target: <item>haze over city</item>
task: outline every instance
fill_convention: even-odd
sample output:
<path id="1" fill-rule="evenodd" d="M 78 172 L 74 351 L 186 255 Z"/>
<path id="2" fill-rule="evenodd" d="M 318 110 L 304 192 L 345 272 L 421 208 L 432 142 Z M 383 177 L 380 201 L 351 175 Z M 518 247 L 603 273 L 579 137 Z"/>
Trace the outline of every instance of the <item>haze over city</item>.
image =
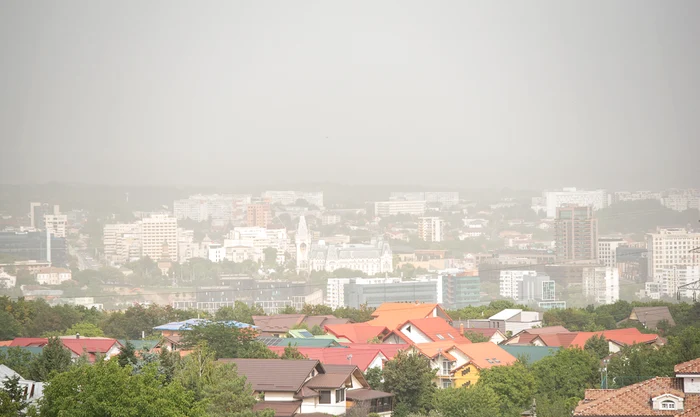
<path id="1" fill-rule="evenodd" d="M 700 100 L 698 96 L 700 3 L 693 1 L 541 2 L 523 4 L 447 1 L 436 3 L 409 1 L 357 2 L 130 2 L 43 2 L 5 1 L 0 14 L 0 53 L 4 60 L 0 88 L 0 131 L 4 156 L 0 177 L 2 183 L 79 182 L 96 184 L 207 185 L 234 187 L 241 184 L 325 181 L 349 184 L 393 184 L 462 187 L 475 183 L 490 187 L 541 188 L 566 186 L 649 189 L 697 185 Z"/>

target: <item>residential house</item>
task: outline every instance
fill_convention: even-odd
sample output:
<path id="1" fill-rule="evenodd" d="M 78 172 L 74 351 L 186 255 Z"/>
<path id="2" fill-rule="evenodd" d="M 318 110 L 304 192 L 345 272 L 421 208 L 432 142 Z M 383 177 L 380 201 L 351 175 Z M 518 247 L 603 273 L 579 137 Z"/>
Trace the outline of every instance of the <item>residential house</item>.
<path id="1" fill-rule="evenodd" d="M 397 329 L 392 331 L 384 338 L 383 343 L 403 343 L 414 344 L 445 341 L 451 341 L 456 344 L 466 344 L 471 343 L 468 339 L 463 336 L 453 327 L 441 317 L 429 317 L 431 318 L 411 319 L 398 326 Z"/>
<path id="2" fill-rule="evenodd" d="M 70 270 L 64 268 L 54 267 L 50 267 L 39 270 L 36 276 L 36 280 L 39 285 L 59 285 L 64 282 L 72 279 L 72 275 Z"/>
<path id="3" fill-rule="evenodd" d="M 660 345 L 666 342 L 656 334 L 644 334 L 635 328 L 626 328 L 593 332 L 577 332 L 555 333 L 550 334 L 546 333 L 537 335 L 530 340 L 529 344 L 536 346 L 563 347 L 561 348 L 576 347 L 583 348 L 588 340 L 594 336 L 603 337 L 608 341 L 610 353 L 615 353 L 620 351 L 622 347 L 641 343 L 655 345 Z M 525 336 L 521 336 L 522 341 Z"/>
<path id="4" fill-rule="evenodd" d="M 115 339 L 100 337 L 83 337 L 77 334 L 74 336 L 62 336 L 59 338 L 64 347 L 71 352 L 71 359 L 74 361 L 85 355 L 90 362 L 94 362 L 99 356 L 106 360 L 118 354 L 122 345 Z M 8 345 L 12 347 L 18 346 L 23 347 L 40 347 L 42 348 L 48 344 L 48 338 L 16 338 Z"/>
<path id="5" fill-rule="evenodd" d="M 495 328 L 473 328 L 465 327 L 466 321 L 453 321 L 453 327 L 458 328 L 463 336 L 466 332 L 479 334 L 489 339 L 489 341 L 495 344 L 500 344 L 508 338 L 501 331 Z"/>
<path id="6" fill-rule="evenodd" d="M 30 405 L 36 405 L 43 395 L 44 383 L 25 379 L 15 371 L 5 365 L 0 364 L 0 389 L 4 388 L 4 385 L 7 380 L 11 378 L 19 378 L 18 382 L 23 391 L 23 399 Z"/>
<path id="7" fill-rule="evenodd" d="M 372 314 L 373 319 L 367 323 L 376 326 L 383 326 L 393 330 L 410 319 L 418 319 L 434 317 L 440 317 L 444 319 L 448 322 L 452 322 L 452 320 L 443 308 L 439 304 L 433 303 L 382 303 Z"/>
<path id="8" fill-rule="evenodd" d="M 380 350 L 383 345 L 375 344 L 375 349 L 369 349 L 355 348 L 351 346 L 342 348 L 332 347 L 323 348 L 311 347 L 297 347 L 297 351 L 309 359 L 319 360 L 324 366 L 331 365 L 353 365 L 358 367 L 360 371 L 365 372 L 370 368 L 383 368 L 383 363 L 390 359 Z M 286 346 L 270 346 L 269 349 L 281 356 L 285 353 Z"/>
<path id="9" fill-rule="evenodd" d="M 355 343 L 366 343 L 372 340 L 382 340 L 389 332 L 386 326 L 375 326 L 368 323 L 347 323 L 345 324 L 339 324 L 325 325 L 325 332 L 334 336 L 340 340 Z"/>
<path id="10" fill-rule="evenodd" d="M 523 330 L 513 335 L 504 342 L 504 344 L 509 345 L 530 345 L 533 339 L 540 335 L 545 334 L 549 334 L 570 333 L 569 330 L 562 326 L 549 326 L 545 327 L 527 329 Z"/>
<path id="11" fill-rule="evenodd" d="M 304 314 L 277 314 L 268 316 L 253 316 L 254 325 L 259 328 L 261 336 L 284 337 L 292 329 L 305 327 L 310 331 L 315 325 L 323 329 L 325 325 L 333 324 L 344 324 L 349 322 L 349 319 L 340 319 L 331 315 L 313 316 L 308 316 Z"/>
<path id="12" fill-rule="evenodd" d="M 660 306 L 658 307 L 634 307 L 629 317 L 617 324 L 620 324 L 626 322 L 634 322 L 642 324 L 646 329 L 657 330 L 659 322 L 665 322 L 669 326 L 675 326 L 675 322 L 667 306 Z"/>
<path id="13" fill-rule="evenodd" d="M 590 389 L 585 391 L 584 399 L 580 401 L 573 414 L 575 417 L 590 416 L 600 417 L 617 416 L 633 416 L 637 417 L 656 416 L 681 416 L 694 417 L 700 415 L 700 358 L 674 366 L 675 377 L 657 377 L 618 389 Z"/>
<path id="14" fill-rule="evenodd" d="M 525 311 L 519 309 L 505 309 L 500 312 L 486 319 L 467 320 L 467 325 L 464 327 L 487 328 L 496 328 L 507 336 L 514 334 L 526 329 L 531 329 L 537 327 L 541 327 L 543 314 L 541 312 Z"/>
<path id="15" fill-rule="evenodd" d="M 334 416 L 344 415 L 350 407 L 365 405 L 368 409 L 374 404 L 380 415 L 390 416 L 393 409 L 392 394 L 371 390 L 359 369 L 353 365 L 323 365 L 319 360 L 244 359 L 220 359 L 219 362 L 236 364 L 239 375 L 244 375 L 256 395 L 260 400 L 254 407 L 255 411 L 273 409 L 276 417 L 290 417 L 315 413 L 324 413 Z"/>
<path id="16" fill-rule="evenodd" d="M 340 343 L 335 339 L 329 338 L 284 338 L 265 336 L 259 336 L 255 339 L 269 347 L 276 346 L 313 347 L 341 347 Z"/>
<path id="17" fill-rule="evenodd" d="M 529 346 L 513 345 L 501 345 L 499 346 L 515 357 L 520 359 L 529 364 L 536 362 L 548 356 L 554 355 L 561 348 L 557 347 L 537 346 L 527 345 Z"/>

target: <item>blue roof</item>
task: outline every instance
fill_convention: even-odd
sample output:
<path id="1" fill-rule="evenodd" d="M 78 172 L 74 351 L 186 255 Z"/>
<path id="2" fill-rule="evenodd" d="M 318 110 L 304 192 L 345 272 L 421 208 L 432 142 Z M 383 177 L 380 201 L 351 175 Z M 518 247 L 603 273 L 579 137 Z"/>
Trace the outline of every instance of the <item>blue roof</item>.
<path id="1" fill-rule="evenodd" d="M 527 359 L 529 363 L 534 363 L 548 356 L 553 355 L 559 350 L 559 347 L 538 346 L 508 345 L 498 345 L 516 358 L 521 356 Z"/>
<path id="2" fill-rule="evenodd" d="M 164 331 L 181 331 L 192 330 L 193 327 L 213 323 L 223 323 L 229 327 L 246 328 L 258 328 L 249 324 L 231 320 L 232 321 L 225 321 L 213 322 L 207 319 L 189 319 L 184 321 L 178 322 L 173 322 L 158 326 L 153 328 L 155 330 Z"/>

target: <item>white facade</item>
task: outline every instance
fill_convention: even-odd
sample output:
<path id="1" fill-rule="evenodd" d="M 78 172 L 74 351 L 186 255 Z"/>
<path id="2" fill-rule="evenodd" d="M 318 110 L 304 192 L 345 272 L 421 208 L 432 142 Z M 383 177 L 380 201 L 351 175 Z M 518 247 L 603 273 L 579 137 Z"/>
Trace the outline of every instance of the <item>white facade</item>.
<path id="1" fill-rule="evenodd" d="M 0 269 L 0 289 L 3 288 L 7 289 L 14 288 L 16 285 L 16 276 L 10 274 L 6 272 L 2 269 Z"/>
<path id="2" fill-rule="evenodd" d="M 139 222 L 135 223 L 113 224 L 106 224 L 103 229 L 103 240 L 104 254 L 107 261 L 112 265 L 118 265 L 138 260 L 141 256 L 141 227 Z"/>
<path id="3" fill-rule="evenodd" d="M 36 279 L 39 285 L 59 285 L 66 281 L 71 280 L 72 276 L 71 271 L 64 268 L 51 267 L 40 270 L 37 274 Z"/>
<path id="4" fill-rule="evenodd" d="M 592 297 L 596 304 L 612 304 L 618 301 L 620 288 L 619 281 L 619 273 L 616 268 L 604 267 L 587 267 L 583 269 L 583 281 L 582 285 L 584 297 Z"/>
<path id="5" fill-rule="evenodd" d="M 682 212 L 691 209 L 697 210 L 699 207 L 699 201 L 700 191 L 694 189 L 680 190 L 673 189 L 675 190 L 670 190 L 662 195 L 661 202 L 664 206 L 672 210 Z"/>
<path id="6" fill-rule="evenodd" d="M 700 233 L 691 233 L 682 228 L 674 228 L 672 229 L 661 229 L 656 233 L 650 233 L 646 235 L 648 255 L 648 271 L 651 276 L 654 276 L 656 270 L 670 268 L 676 266 L 700 266 L 700 254 L 689 252 L 695 248 L 700 247 Z"/>
<path id="7" fill-rule="evenodd" d="M 617 255 L 616 255 L 618 247 L 625 244 L 624 240 L 620 238 L 598 238 L 598 260 L 601 265 L 612 268 L 617 266 Z"/>
<path id="8" fill-rule="evenodd" d="M 44 216 L 45 225 L 46 229 L 50 231 L 52 235 L 57 237 L 64 238 L 66 237 L 66 233 L 67 215 L 63 214 L 48 214 Z"/>
<path id="9" fill-rule="evenodd" d="M 661 201 L 661 193 L 657 192 L 647 191 L 620 191 L 614 193 L 613 201 L 615 202 L 638 201 L 651 200 Z"/>
<path id="10" fill-rule="evenodd" d="M 523 276 L 529 276 L 536 277 L 538 273 L 534 270 L 513 270 L 508 269 L 500 271 L 499 284 L 499 295 L 514 300 L 518 300 L 519 296 L 519 287 L 523 280 Z"/>
<path id="11" fill-rule="evenodd" d="M 292 205 L 296 203 L 300 199 L 307 201 L 311 205 L 321 208 L 324 206 L 324 199 L 323 192 L 288 191 L 266 191 L 262 193 L 261 197 L 273 204 Z"/>
<path id="12" fill-rule="evenodd" d="M 349 269 L 361 271 L 369 276 L 381 273 L 388 273 L 393 271 L 393 257 L 391 249 L 388 243 L 381 240 L 374 240 L 369 244 L 358 244 L 328 245 L 323 242 L 313 245 L 311 245 L 308 256 L 308 269 L 312 271 L 323 271 L 332 272 L 338 269 Z"/>
<path id="13" fill-rule="evenodd" d="M 700 280 L 700 266 L 675 266 L 668 268 L 663 268 L 655 270 L 653 276 L 653 282 L 647 282 L 645 286 L 646 296 L 653 299 L 659 299 L 663 296 L 675 298 L 680 291 L 680 297 L 693 298 L 693 290 L 678 290 L 680 286 Z"/>
<path id="14" fill-rule="evenodd" d="M 321 219 L 322 225 L 330 225 L 337 224 L 341 222 L 341 216 L 337 214 L 328 213 L 321 215 Z"/>
<path id="15" fill-rule="evenodd" d="M 145 218 L 141 221 L 141 243 L 142 257 L 148 257 L 154 260 L 160 260 L 163 255 L 164 247 L 167 244 L 167 254 L 165 254 L 171 261 L 177 261 L 178 237 L 178 233 L 177 218 L 165 215 L 152 215 L 151 217 Z"/>
<path id="16" fill-rule="evenodd" d="M 330 278 L 328 278 L 325 305 L 326 305 L 334 309 L 345 306 L 345 286 L 353 280 L 358 284 L 382 284 L 397 283 L 401 282 L 401 277 L 390 278 Z"/>
<path id="17" fill-rule="evenodd" d="M 561 191 L 545 191 L 543 194 L 548 218 L 556 218 L 556 209 L 567 205 L 586 206 L 592 206 L 594 210 L 599 210 L 608 206 L 608 194 L 606 190 L 595 190 L 591 191 L 579 190 L 575 188 L 565 188 Z"/>
<path id="18" fill-rule="evenodd" d="M 401 201 L 397 200 L 398 201 L 387 201 L 375 202 L 375 216 L 380 217 L 386 217 L 401 214 L 405 214 L 421 216 L 425 214 L 426 208 L 426 200 Z"/>
<path id="19" fill-rule="evenodd" d="M 444 221 L 438 217 L 420 217 L 418 223 L 418 235 L 420 239 L 425 241 L 432 242 L 440 242 L 444 240 Z"/>
<path id="20" fill-rule="evenodd" d="M 251 195 L 241 195 L 221 194 L 203 195 L 199 194 L 190 196 L 188 199 L 175 200 L 173 206 L 174 216 L 179 220 L 190 219 L 198 222 L 211 220 L 214 225 L 225 225 L 234 222 L 238 217 L 242 218 L 246 205 L 251 203 Z"/>
<path id="21" fill-rule="evenodd" d="M 452 206 L 459 203 L 459 192 L 454 192 L 426 191 L 428 192 L 390 192 L 390 200 L 395 201 L 404 200 L 402 201 L 421 200 L 425 201 L 428 203 L 438 203 L 444 206 Z"/>

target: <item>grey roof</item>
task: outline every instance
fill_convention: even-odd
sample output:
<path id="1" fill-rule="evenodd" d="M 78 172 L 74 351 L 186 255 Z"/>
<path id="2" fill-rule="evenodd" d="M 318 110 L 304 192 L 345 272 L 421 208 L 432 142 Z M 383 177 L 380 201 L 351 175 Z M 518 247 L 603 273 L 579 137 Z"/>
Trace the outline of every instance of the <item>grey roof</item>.
<path id="1" fill-rule="evenodd" d="M 539 346 L 514 345 L 498 345 L 512 355 L 516 357 L 526 357 L 529 363 L 537 362 L 545 357 L 553 355 L 561 348 L 557 347 Z"/>
<path id="2" fill-rule="evenodd" d="M 295 393 L 299 391 L 314 368 L 320 373 L 324 373 L 324 368 L 318 360 L 293 360 L 271 359 L 249 359 L 237 358 L 235 359 L 219 359 L 218 362 L 228 363 L 232 363 L 236 365 L 238 374 L 246 376 L 247 382 L 251 384 L 254 391 L 263 392 L 271 391 L 274 392 L 291 392 Z"/>
<path id="3" fill-rule="evenodd" d="M 636 316 L 637 320 L 645 325 L 648 329 L 657 329 L 658 323 L 663 320 L 666 320 L 670 326 L 675 326 L 675 322 L 667 306 L 661 306 L 657 307 L 633 307 L 630 317 Z"/>
<path id="4" fill-rule="evenodd" d="M 0 385 L 2 385 L 7 378 L 18 377 L 23 380 L 22 376 L 10 368 L 5 365 L 0 364 Z"/>
<path id="5" fill-rule="evenodd" d="M 378 398 L 393 397 L 395 394 L 385 392 L 368 389 L 358 389 L 356 390 L 348 390 L 346 393 L 346 398 L 351 400 L 364 401 Z"/>
<path id="6" fill-rule="evenodd" d="M 317 338 L 284 338 L 260 336 L 255 339 L 267 346 L 285 346 L 308 347 L 343 347 L 333 339 Z"/>
<path id="7" fill-rule="evenodd" d="M 339 388 L 343 386 L 350 376 L 349 374 L 341 373 L 335 373 L 331 374 L 327 373 L 325 374 L 317 375 L 307 382 L 306 387 L 313 388 Z"/>

